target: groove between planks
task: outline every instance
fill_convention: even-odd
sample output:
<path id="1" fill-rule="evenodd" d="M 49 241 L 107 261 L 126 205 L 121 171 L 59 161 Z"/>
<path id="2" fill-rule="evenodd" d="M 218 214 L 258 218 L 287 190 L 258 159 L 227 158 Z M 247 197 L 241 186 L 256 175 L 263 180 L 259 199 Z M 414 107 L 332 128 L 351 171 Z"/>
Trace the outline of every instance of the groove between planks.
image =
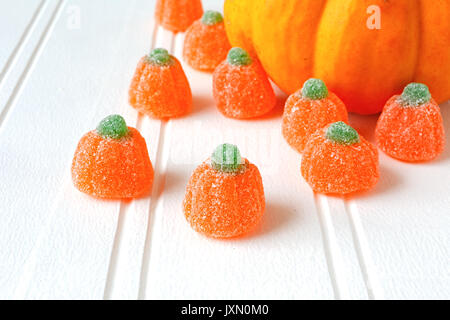
<path id="1" fill-rule="evenodd" d="M 162 192 L 164 185 L 168 158 L 166 155 L 168 146 L 167 145 L 165 137 L 172 123 L 170 120 L 161 120 L 160 134 L 158 141 L 157 153 L 155 163 L 155 175 L 153 188 L 151 196 L 152 200 L 148 211 L 149 217 L 143 255 L 142 267 L 140 277 L 140 283 L 138 295 L 138 299 L 145 299 L 147 288 L 147 277 L 150 263 L 151 249 L 154 220 L 155 213 L 160 205 Z M 175 34 L 171 33 L 171 37 L 169 52 L 174 55 L 175 47 Z M 153 46 L 157 41 L 153 42 Z"/>
<path id="2" fill-rule="evenodd" d="M 2 126 L 7 115 L 14 104 L 18 96 L 30 74 L 30 72 L 37 61 L 50 36 L 66 2 L 66 0 L 59 0 L 58 4 L 54 10 L 51 17 L 44 30 L 31 56 L 28 61 L 24 70 L 19 78 L 19 79 L 4 107 L 0 113 L 0 130 Z"/>
<path id="3" fill-rule="evenodd" d="M 314 194 L 314 199 L 322 233 L 323 243 L 331 282 L 334 290 L 335 298 L 339 300 L 344 299 L 349 299 L 348 285 L 346 281 L 342 260 L 342 255 L 337 243 L 334 227 L 333 226 L 327 199 L 326 196 L 318 194 Z"/>
<path id="4" fill-rule="evenodd" d="M 369 299 L 374 300 L 378 300 L 383 299 L 383 293 L 371 255 L 370 250 L 360 218 L 359 212 L 355 201 L 350 199 L 344 199 L 345 208 L 351 228 L 354 245 L 357 255 L 359 264 L 365 283 Z"/>
<path id="5" fill-rule="evenodd" d="M 41 17 L 43 10 L 47 5 L 47 0 L 41 0 L 40 4 L 36 9 L 30 21 L 26 27 L 19 40 L 17 44 L 10 55 L 3 69 L 0 74 L 0 88 L 1 90 L 4 81 L 11 68 L 15 63 L 18 57 L 22 51 L 25 45 L 28 41 L 35 27 L 37 22 Z"/>
<path id="6" fill-rule="evenodd" d="M 164 184 L 167 161 L 166 141 L 165 138 L 166 132 L 171 125 L 170 121 L 161 120 L 159 124 L 159 134 L 154 165 L 154 170 L 155 174 L 152 191 L 149 204 L 147 211 L 148 216 L 146 234 L 142 256 L 142 261 L 139 278 L 139 285 L 137 297 L 141 299 L 145 297 L 147 273 L 150 258 L 151 240 L 153 221 L 153 217 L 159 205 L 159 200 Z M 126 228 L 127 213 L 130 209 L 131 203 L 121 202 L 120 207 L 118 224 L 109 266 L 107 279 L 105 287 L 104 299 L 114 299 L 114 284 L 118 276 L 117 271 L 117 265 L 121 262 L 122 250 L 123 234 Z M 155 22 L 152 34 L 150 50 L 154 48 L 156 44 L 158 36 L 162 38 L 161 29 Z M 138 114 L 135 123 L 135 127 L 139 130 L 141 130 L 144 115 Z M 169 51 L 173 55 L 175 43 L 175 34 L 170 34 L 171 38 Z"/>
<path id="7" fill-rule="evenodd" d="M 138 297 L 145 298 L 147 272 L 150 258 L 151 236 L 153 216 L 159 205 L 159 198 L 163 188 L 167 163 L 167 146 L 164 139 L 170 123 L 162 120 L 155 164 L 155 179 L 152 194 L 152 200 L 148 211 L 149 217 L 144 250 Z M 330 269 L 330 275 L 337 299 L 344 299 L 348 297 L 347 286 L 341 272 L 342 268 L 339 250 L 334 247 L 335 237 L 329 210 L 327 206 L 325 197 L 315 195 L 316 204 L 322 230 L 324 234 L 324 244 Z M 357 251 L 361 269 L 364 275 L 369 296 L 372 300 L 382 296 L 380 287 L 374 273 L 369 251 L 364 235 L 355 203 L 351 201 L 345 201 L 345 206 L 352 229 L 352 234 L 354 238 L 355 250 Z M 65 0 L 60 0 L 36 46 L 13 92 L 0 115 L 0 126 L 2 124 L 29 75 L 30 71 L 37 60 L 65 4 Z M 125 222 L 125 215 L 130 203 L 121 202 L 119 209 L 119 218 L 105 288 L 105 299 L 109 299 L 116 273 L 116 265 L 120 255 L 120 245 Z M 47 2 L 42 0 L 16 47 L 10 57 L 0 77 L 0 85 L 28 39 Z M 156 41 L 157 29 L 155 26 L 151 40 L 153 49 Z M 175 47 L 175 35 L 172 36 L 170 52 L 173 54 Z M 142 116 L 140 114 L 136 122 L 136 128 L 140 129 Z"/>
<path id="8" fill-rule="evenodd" d="M 73 188 L 70 182 L 70 177 L 64 180 L 64 185 L 54 202 L 49 216 L 46 220 L 43 230 L 39 235 L 38 240 L 35 244 L 31 253 L 27 259 L 20 281 L 16 288 L 14 296 L 18 299 L 22 299 L 26 298 L 29 285 L 35 272 L 37 256 L 42 246 L 42 240 L 49 229 L 53 225 L 53 221 L 56 211 L 56 207 L 60 204 L 62 197 L 67 190 Z M 120 203 L 118 211 L 118 221 L 115 236 L 113 243 L 111 253 L 109 267 L 107 272 L 104 293 L 104 297 L 109 297 L 113 287 L 113 282 L 108 280 L 115 278 L 116 273 L 116 262 L 118 259 L 121 240 L 121 230 L 126 227 L 126 215 L 123 214 L 127 209 L 126 203 Z M 63 0 L 55 11 L 53 17 L 54 18 L 53 25 L 58 19 L 59 13 L 63 7 L 62 5 L 65 0 Z M 88 118 L 91 119 L 97 118 L 96 108 L 91 108 L 92 112 Z M 94 106 L 98 106 L 98 101 L 102 99 L 105 86 L 103 87 Z M 130 10 L 128 12 L 128 21 L 130 21 L 132 9 L 136 6 L 136 2 L 133 2 L 135 6 L 130 6 Z M 125 30 L 125 28 L 119 38 L 124 40 Z M 71 165 L 71 161 L 65 166 L 69 169 Z M 115 53 L 113 56 L 117 56 Z"/>
<path id="9" fill-rule="evenodd" d="M 166 137 L 168 128 L 172 122 L 161 121 L 160 126 L 160 132 L 155 163 L 155 177 L 148 214 L 148 220 L 139 285 L 138 299 L 145 299 L 147 289 L 147 279 L 150 261 L 152 239 L 154 220 L 156 212 L 160 206 L 160 198 L 164 184 L 167 161 L 167 141 Z M 345 275 L 341 251 L 337 242 L 334 228 L 326 196 L 320 195 L 314 195 L 318 215 L 323 236 L 323 240 L 330 277 L 335 295 L 336 299 L 346 299 L 350 298 L 347 281 Z M 361 245 L 359 237 L 355 230 L 355 225 L 352 214 L 348 213 L 352 229 L 352 234 L 355 248 L 367 289 L 369 298 L 374 299 L 380 296 L 379 285 L 374 285 L 375 281 L 375 275 L 369 274 L 367 270 L 364 258 L 368 253 L 362 254 L 361 251 L 362 246 L 367 253 L 367 246 Z M 111 261 L 114 265 L 119 258 L 116 257 L 120 254 L 120 244 L 115 243 Z M 108 280 L 105 291 L 105 299 L 111 298 L 108 292 L 111 288 L 111 283 L 115 278 L 108 276 Z M 171 38 L 169 51 L 174 55 L 176 35 L 170 34 Z M 158 27 L 155 26 L 151 42 L 151 48 L 155 47 L 156 39 L 158 35 Z M 120 234 L 123 232 L 123 226 L 118 226 L 117 230 L 116 241 L 120 242 L 122 238 Z M 121 204 L 120 215 L 126 215 L 126 211 L 130 204 Z M 142 115 L 138 115 L 136 123 L 136 128 L 140 129 L 142 119 Z M 118 222 L 123 224 L 123 217 L 120 217 Z M 114 270 L 114 266 L 110 266 L 110 269 Z"/>

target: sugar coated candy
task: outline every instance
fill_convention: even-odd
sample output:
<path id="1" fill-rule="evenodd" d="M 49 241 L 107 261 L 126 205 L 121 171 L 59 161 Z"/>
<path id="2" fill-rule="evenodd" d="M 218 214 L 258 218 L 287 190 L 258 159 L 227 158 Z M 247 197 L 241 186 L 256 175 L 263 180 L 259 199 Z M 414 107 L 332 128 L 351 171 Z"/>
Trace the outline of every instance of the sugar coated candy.
<path id="1" fill-rule="evenodd" d="M 276 96 L 266 74 L 258 60 L 252 57 L 243 49 L 237 47 L 231 49 L 228 54 L 227 59 L 220 64 L 215 70 L 213 76 L 213 92 L 217 107 L 221 113 L 228 117 L 240 119 L 252 118 L 261 116 L 272 110 L 276 104 Z"/>
<path id="2" fill-rule="evenodd" d="M 412 83 L 405 87 L 401 95 L 394 96 L 387 102 L 377 123 L 375 134 L 376 140 L 380 149 L 388 155 L 397 159 L 411 162 L 432 160 L 438 156 L 443 152 L 445 144 L 445 137 L 443 121 L 439 107 L 432 97 L 427 86 L 419 83 Z"/>
<path id="3" fill-rule="evenodd" d="M 142 58 L 137 67 L 129 89 L 129 103 L 140 112 L 154 118 L 161 119 L 179 117 L 189 112 L 192 107 L 192 94 L 188 81 L 180 63 L 174 56 L 170 55 L 166 49 L 158 48 L 151 51 L 149 55 Z"/>
<path id="4" fill-rule="evenodd" d="M 157 0 L 155 14 L 156 21 L 166 29 L 176 33 L 179 32 L 184 32 L 191 24 L 202 16 L 203 13 L 202 0 Z"/>
<path id="5" fill-rule="evenodd" d="M 347 110 L 343 102 L 332 92 L 328 91 L 327 87 L 323 81 L 319 79 L 309 79 L 304 83 L 303 88 L 290 96 L 286 102 L 283 116 L 282 127 L 282 132 L 285 139 L 294 149 L 301 153 L 303 150 L 310 136 L 318 130 L 331 123 L 341 121 L 348 123 L 348 117 Z"/>
<path id="6" fill-rule="evenodd" d="M 198 167 L 193 173 L 187 186 L 183 206 L 185 217 L 195 231 L 205 235 L 216 238 L 227 238 L 240 236 L 249 233 L 260 223 L 265 209 L 265 200 L 262 179 L 258 169 L 246 159 L 242 158 L 237 147 L 229 144 L 222 144 L 216 148 L 211 157 Z"/>
<path id="7" fill-rule="evenodd" d="M 119 115 L 111 115 L 102 120 L 96 130 L 91 131 L 84 135 L 79 142 L 72 163 L 72 177 L 75 187 L 82 192 L 98 198 L 108 198 L 112 199 L 135 198 L 145 195 L 150 192 L 153 180 L 153 168 L 149 156 L 145 140 L 135 128 L 127 127 L 124 119 Z"/>
<path id="8" fill-rule="evenodd" d="M 347 194 L 370 189 L 376 184 L 379 178 L 379 170 L 378 153 L 376 147 L 370 143 L 357 133 L 358 132 L 344 122 L 340 121 L 329 125 L 324 128 L 320 129 L 310 137 L 304 149 L 301 164 L 301 173 L 307 182 L 315 192 L 328 194 Z"/>
<path id="9" fill-rule="evenodd" d="M 223 17 L 221 13 L 214 11 L 206 11 L 201 19 L 193 23 L 186 32 L 183 55 L 186 62 L 195 69 L 203 71 L 213 71 L 226 57 L 228 52 L 231 48 L 225 30 Z"/>

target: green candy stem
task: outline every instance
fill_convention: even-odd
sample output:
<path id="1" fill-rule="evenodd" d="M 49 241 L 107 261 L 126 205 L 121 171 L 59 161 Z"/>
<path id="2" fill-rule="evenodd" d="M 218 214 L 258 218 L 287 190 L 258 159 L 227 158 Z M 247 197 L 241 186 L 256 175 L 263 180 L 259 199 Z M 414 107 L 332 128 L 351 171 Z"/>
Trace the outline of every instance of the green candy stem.
<path id="1" fill-rule="evenodd" d="M 305 82 L 301 91 L 303 96 L 309 99 L 314 100 L 318 100 L 323 99 L 328 97 L 329 93 L 327 87 L 323 81 L 319 79 L 317 79 L 311 78 Z"/>
<path id="2" fill-rule="evenodd" d="M 404 106 L 408 106 L 415 107 L 430 102 L 431 96 L 429 89 L 425 84 L 417 83 L 411 83 L 405 87 L 403 92 L 398 101 Z"/>
<path id="3" fill-rule="evenodd" d="M 96 132 L 101 136 L 105 138 L 120 139 L 128 135 L 129 131 L 125 121 L 123 117 L 119 115 L 110 115 L 102 120 L 97 127 Z"/>
<path id="4" fill-rule="evenodd" d="M 236 173 L 240 171 L 242 163 L 242 159 L 239 150 L 237 146 L 230 144 L 222 144 L 217 147 L 213 153 L 211 157 L 211 165 L 215 170 L 228 173 Z"/>
<path id="5" fill-rule="evenodd" d="M 345 123 L 341 121 L 333 123 L 329 126 L 326 132 L 326 138 L 336 143 L 347 145 L 352 145 L 361 142 L 357 131 L 350 126 Z"/>
<path id="6" fill-rule="evenodd" d="M 208 10 L 207 12 L 206 10 L 201 20 L 204 25 L 212 26 L 220 23 L 223 22 L 223 17 L 221 13 L 216 11 Z"/>
<path id="7" fill-rule="evenodd" d="M 246 66 L 251 64 L 252 60 L 249 54 L 244 49 L 237 47 L 235 47 L 230 50 L 227 57 L 227 60 L 230 65 L 237 66 Z"/>
<path id="8" fill-rule="evenodd" d="M 173 64 L 173 58 L 166 49 L 160 48 L 155 48 L 157 49 L 153 49 L 147 57 L 147 61 L 155 65 L 162 66 L 168 66 Z"/>

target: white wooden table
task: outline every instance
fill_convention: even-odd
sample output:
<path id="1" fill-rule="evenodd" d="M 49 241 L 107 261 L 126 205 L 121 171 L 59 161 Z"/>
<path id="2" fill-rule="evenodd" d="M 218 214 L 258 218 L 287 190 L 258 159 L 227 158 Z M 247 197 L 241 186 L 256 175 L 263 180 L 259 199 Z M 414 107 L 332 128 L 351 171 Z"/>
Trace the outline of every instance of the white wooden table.
<path id="1" fill-rule="evenodd" d="M 127 103 L 128 86 L 138 60 L 154 46 L 164 46 L 181 59 L 183 34 L 176 35 L 155 26 L 153 18 L 154 0 L 0 0 L 0 299 L 137 299 L 171 298 L 202 299 L 335 299 L 450 299 L 450 145 L 438 160 L 424 164 L 404 164 L 380 154 L 381 179 L 374 191 L 350 200 L 314 195 L 299 173 L 300 156 L 285 143 L 280 133 L 282 102 L 273 114 L 259 121 L 237 121 L 224 118 L 214 107 L 211 91 L 211 75 L 198 72 L 184 66 L 192 87 L 194 98 L 194 112 L 185 118 L 163 122 L 140 116 Z M 194 232 L 185 221 L 181 208 L 186 184 L 191 173 L 211 153 L 215 146 L 224 142 L 237 143 L 243 155 L 259 166 L 264 181 L 267 205 L 264 221 L 257 233 L 244 239 L 223 241 L 208 239 Z M 121 113 L 130 125 L 138 128 L 146 139 L 156 173 L 152 197 L 128 202 L 95 200 L 77 191 L 71 184 L 70 165 L 78 140 L 104 117 L 114 113 Z M 350 122 L 371 140 L 376 117 L 353 117 Z M 441 107 L 450 142 L 450 103 Z M 223 1 L 205 0 L 205 8 L 221 9 Z"/>

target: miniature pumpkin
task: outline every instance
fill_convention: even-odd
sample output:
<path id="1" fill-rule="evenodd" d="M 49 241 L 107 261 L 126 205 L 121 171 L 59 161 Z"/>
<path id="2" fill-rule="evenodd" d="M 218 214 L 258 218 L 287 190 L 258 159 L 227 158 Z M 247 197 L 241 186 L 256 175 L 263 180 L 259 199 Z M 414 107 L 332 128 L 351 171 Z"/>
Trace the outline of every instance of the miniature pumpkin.
<path id="1" fill-rule="evenodd" d="M 383 0 L 245 0 L 225 0 L 225 23 L 228 36 L 232 46 L 240 46 L 258 56 L 267 73 L 278 86 L 289 94 L 295 92 L 305 80 L 312 77 L 324 80 L 331 91 L 335 92 L 345 103 L 349 111 L 361 114 L 373 114 L 381 111 L 386 101 L 392 96 L 401 92 L 404 86 L 411 82 L 427 83 L 436 102 L 441 103 L 450 99 L 450 1 L 406 0 L 387 1 Z M 370 27 L 372 9 L 379 10 L 380 29 Z"/>

